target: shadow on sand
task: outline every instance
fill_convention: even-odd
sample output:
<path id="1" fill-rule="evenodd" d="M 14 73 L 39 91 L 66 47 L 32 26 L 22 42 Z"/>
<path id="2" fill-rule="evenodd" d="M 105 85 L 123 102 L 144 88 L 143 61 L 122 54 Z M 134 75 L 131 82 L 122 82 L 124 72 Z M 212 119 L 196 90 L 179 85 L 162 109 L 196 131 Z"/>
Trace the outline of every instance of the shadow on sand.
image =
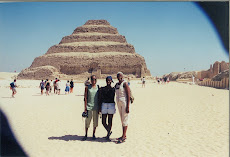
<path id="1" fill-rule="evenodd" d="M 64 135 L 66 136 L 56 137 L 50 137 L 47 139 L 52 140 L 56 140 L 71 141 L 80 141 L 85 142 L 83 141 L 82 140 L 84 136 L 72 135 Z M 99 142 L 103 142 L 101 143 L 108 142 L 114 142 L 115 139 L 107 140 L 106 139 L 106 138 L 97 137 L 94 141 L 92 138 L 93 137 L 89 137 L 84 141 Z"/>

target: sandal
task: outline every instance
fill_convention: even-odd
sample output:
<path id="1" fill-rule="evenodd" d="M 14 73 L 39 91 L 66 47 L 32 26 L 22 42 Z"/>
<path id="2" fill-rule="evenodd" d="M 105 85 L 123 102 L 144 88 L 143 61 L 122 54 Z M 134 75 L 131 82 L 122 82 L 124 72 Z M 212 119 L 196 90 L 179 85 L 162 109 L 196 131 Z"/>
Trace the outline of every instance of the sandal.
<path id="1" fill-rule="evenodd" d="M 116 140 L 116 144 L 120 144 L 125 142 L 125 139 L 121 139 L 117 141 Z"/>
<path id="2" fill-rule="evenodd" d="M 96 138 L 94 134 L 92 140 L 96 140 Z"/>
<path id="3" fill-rule="evenodd" d="M 112 133 L 112 131 L 110 131 L 110 133 L 106 136 L 102 138 L 110 139 L 109 138 Z M 118 140 L 118 139 L 117 138 L 117 140 Z"/>
<path id="4" fill-rule="evenodd" d="M 115 139 L 117 140 L 121 140 L 123 138 L 121 137 L 117 138 Z M 125 136 L 124 140 L 127 139 Z"/>
<path id="5" fill-rule="evenodd" d="M 82 139 L 82 141 L 85 141 L 87 138 L 87 136 L 84 136 Z"/>
<path id="6" fill-rule="evenodd" d="M 112 132 L 111 130 L 107 136 L 108 139 L 110 136 L 111 136 Z"/>

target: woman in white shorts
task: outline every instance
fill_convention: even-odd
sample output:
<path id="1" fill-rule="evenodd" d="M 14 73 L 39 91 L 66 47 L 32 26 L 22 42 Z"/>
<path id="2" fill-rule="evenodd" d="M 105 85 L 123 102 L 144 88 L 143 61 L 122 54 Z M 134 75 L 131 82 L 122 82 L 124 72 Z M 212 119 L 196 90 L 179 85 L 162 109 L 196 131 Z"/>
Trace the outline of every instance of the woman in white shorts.
<path id="1" fill-rule="evenodd" d="M 115 103 L 114 99 L 115 95 L 115 88 L 110 86 L 113 81 L 111 76 L 108 76 L 106 79 L 107 86 L 101 88 L 99 94 L 99 103 L 100 107 L 99 108 L 102 114 L 102 123 L 105 129 L 107 130 L 107 134 L 106 139 L 109 140 L 109 138 L 112 133 L 111 129 L 112 127 L 113 113 L 114 115 L 116 111 L 115 107 Z M 107 115 L 108 117 L 108 124 L 107 121 Z"/>

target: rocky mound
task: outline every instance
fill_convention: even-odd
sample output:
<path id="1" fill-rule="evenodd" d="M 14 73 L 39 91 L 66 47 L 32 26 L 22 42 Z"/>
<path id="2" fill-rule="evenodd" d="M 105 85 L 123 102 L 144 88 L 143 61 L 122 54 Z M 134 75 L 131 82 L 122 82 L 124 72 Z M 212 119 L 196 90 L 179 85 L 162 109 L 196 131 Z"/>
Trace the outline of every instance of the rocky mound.
<path id="1" fill-rule="evenodd" d="M 108 75 L 113 75 L 120 71 L 128 75 L 132 75 L 135 77 L 151 76 L 150 72 L 147 68 L 144 58 L 135 52 L 133 45 L 127 43 L 126 38 L 118 33 L 117 29 L 111 26 L 108 21 L 104 20 L 89 20 L 82 26 L 76 28 L 71 35 L 63 37 L 59 44 L 53 46 L 49 48 L 47 52 L 43 55 L 35 58 L 32 64 L 29 68 L 23 70 L 18 76 L 19 79 L 31 79 L 52 78 L 58 75 L 58 74 L 71 76 L 78 75 L 87 75 L 87 77 L 94 73 L 99 78 Z"/>
<path id="2" fill-rule="evenodd" d="M 197 77 L 197 72 L 195 71 L 191 71 L 189 72 L 173 72 L 169 74 L 163 75 L 163 77 L 167 77 L 168 79 L 168 76 L 171 81 L 176 81 L 178 79 L 192 79 L 192 76 Z"/>
<path id="3" fill-rule="evenodd" d="M 224 78 L 229 78 L 229 70 L 226 70 L 216 75 L 212 78 L 212 81 L 220 81 Z"/>

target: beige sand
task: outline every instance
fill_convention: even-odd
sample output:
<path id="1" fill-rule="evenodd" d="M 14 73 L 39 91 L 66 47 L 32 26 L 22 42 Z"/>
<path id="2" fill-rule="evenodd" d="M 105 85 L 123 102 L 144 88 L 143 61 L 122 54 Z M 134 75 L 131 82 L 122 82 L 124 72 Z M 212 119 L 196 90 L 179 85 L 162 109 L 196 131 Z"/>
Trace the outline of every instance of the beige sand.
<path id="1" fill-rule="evenodd" d="M 1 107 L 8 117 L 10 121 L 12 128 L 20 142 L 28 154 L 33 157 L 54 157 L 87 156 L 92 157 L 107 156 L 124 157 L 135 156 L 174 157 L 227 157 L 229 152 L 229 91 L 225 90 L 173 82 L 166 85 L 159 85 L 151 80 L 146 80 L 146 87 L 142 89 L 140 80 L 135 80 L 131 81 L 131 85 L 135 100 L 134 104 L 131 104 L 130 115 L 130 121 L 128 129 L 126 142 L 121 144 L 116 144 L 113 142 L 106 142 L 102 137 L 107 134 L 100 121 L 96 134 L 98 138 L 96 141 L 91 141 L 92 131 L 92 123 L 89 132 L 89 140 L 82 142 L 81 139 L 84 135 L 84 123 L 81 116 L 83 109 L 83 97 L 84 85 L 78 81 L 75 85 L 74 94 L 64 95 L 64 88 L 66 81 L 62 81 L 61 95 L 40 96 L 40 91 L 38 87 L 40 80 L 30 81 L 17 80 L 19 86 L 16 98 L 10 98 L 11 94 L 9 87 L 10 80 L 0 80 L 0 97 Z M 118 110 L 114 116 L 111 140 L 121 136 L 121 124 Z M 104 80 L 99 80 L 98 84 L 102 86 L 106 84 Z"/>
<path id="2" fill-rule="evenodd" d="M 15 78 L 19 73 L 14 73 L 4 72 L 0 72 L 0 80 L 11 80 Z"/>

